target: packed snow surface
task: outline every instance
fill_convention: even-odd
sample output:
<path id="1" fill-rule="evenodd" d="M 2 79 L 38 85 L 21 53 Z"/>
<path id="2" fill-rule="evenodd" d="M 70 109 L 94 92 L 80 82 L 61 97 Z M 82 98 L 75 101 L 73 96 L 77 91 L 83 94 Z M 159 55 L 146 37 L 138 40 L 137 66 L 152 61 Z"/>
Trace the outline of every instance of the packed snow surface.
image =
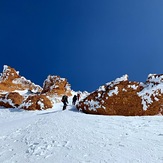
<path id="1" fill-rule="evenodd" d="M 69 101 L 69 105 L 65 111 L 62 111 L 62 103 L 55 104 L 53 109 L 41 111 L 29 111 L 14 109 L 0 109 L 0 163 L 89 163 L 156 163 L 163 163 L 163 116 L 130 117 L 118 116 L 102 116 L 85 114 L 77 111 L 75 107 L 71 105 L 71 101 Z"/>

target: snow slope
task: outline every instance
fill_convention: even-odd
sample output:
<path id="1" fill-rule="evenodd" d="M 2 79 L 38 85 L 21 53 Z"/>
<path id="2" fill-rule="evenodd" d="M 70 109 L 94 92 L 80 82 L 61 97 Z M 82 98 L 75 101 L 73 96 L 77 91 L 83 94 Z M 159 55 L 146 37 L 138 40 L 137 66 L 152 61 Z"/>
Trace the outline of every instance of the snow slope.
<path id="1" fill-rule="evenodd" d="M 76 108 L 70 105 L 65 111 L 62 111 L 62 104 L 60 103 L 54 105 L 53 109 L 41 111 L 27 111 L 15 109 L 0 109 L 0 163 L 75 163 L 141 163 L 163 163 L 163 116 L 134 117 L 112 116 L 108 116 L 88 115 L 77 111 Z"/>

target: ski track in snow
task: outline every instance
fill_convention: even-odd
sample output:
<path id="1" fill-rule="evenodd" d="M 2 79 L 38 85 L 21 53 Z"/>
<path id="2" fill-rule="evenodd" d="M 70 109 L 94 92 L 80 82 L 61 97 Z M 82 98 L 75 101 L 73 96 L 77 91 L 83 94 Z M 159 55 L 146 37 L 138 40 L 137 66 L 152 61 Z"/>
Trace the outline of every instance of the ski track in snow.
<path id="1" fill-rule="evenodd" d="M 77 110 L 69 105 L 66 111 L 61 111 L 62 107 L 60 103 L 55 108 L 45 111 L 37 111 L 33 112 L 3 109 L 0 109 L 0 163 L 50 163 L 54 162 L 59 163 L 131 163 L 163 163 L 163 116 L 134 117 L 112 116 L 107 116 L 89 115 L 76 111 Z"/>

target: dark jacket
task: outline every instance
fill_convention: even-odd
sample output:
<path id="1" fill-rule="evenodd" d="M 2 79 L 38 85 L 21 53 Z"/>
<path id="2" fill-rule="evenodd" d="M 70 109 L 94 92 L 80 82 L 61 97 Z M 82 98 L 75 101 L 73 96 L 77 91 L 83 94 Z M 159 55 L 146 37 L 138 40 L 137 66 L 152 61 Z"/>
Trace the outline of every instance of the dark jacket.
<path id="1" fill-rule="evenodd" d="M 68 102 L 68 98 L 65 94 L 62 98 L 62 102 L 65 104 L 69 103 Z"/>

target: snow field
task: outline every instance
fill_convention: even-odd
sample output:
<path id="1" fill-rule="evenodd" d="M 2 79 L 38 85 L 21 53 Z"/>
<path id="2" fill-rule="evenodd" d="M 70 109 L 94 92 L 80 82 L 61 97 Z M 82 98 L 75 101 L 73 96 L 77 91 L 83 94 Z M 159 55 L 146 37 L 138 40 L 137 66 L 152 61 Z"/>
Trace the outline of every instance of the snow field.
<path id="1" fill-rule="evenodd" d="M 133 117 L 88 115 L 77 111 L 75 107 L 70 104 L 65 111 L 62 111 L 62 103 L 59 103 L 54 105 L 53 109 L 40 111 L 27 111 L 15 109 L 0 109 L 0 162 L 3 163 L 54 163 L 121 163 L 163 163 L 163 116 Z"/>

